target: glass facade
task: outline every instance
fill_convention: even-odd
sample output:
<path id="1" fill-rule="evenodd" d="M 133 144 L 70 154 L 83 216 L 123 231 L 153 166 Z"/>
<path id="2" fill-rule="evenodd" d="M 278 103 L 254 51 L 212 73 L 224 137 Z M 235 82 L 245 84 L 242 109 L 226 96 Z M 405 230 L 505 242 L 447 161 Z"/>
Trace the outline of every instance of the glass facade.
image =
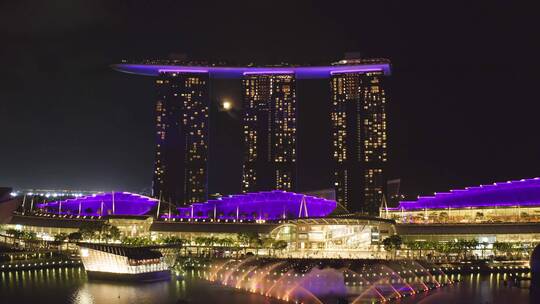
<path id="1" fill-rule="evenodd" d="M 209 98 L 208 87 L 209 77 L 208 73 L 168 72 L 162 72 L 156 80 L 158 95 L 156 106 L 156 134 L 155 167 L 153 183 L 153 197 L 160 197 L 165 201 L 180 205 L 185 204 L 206 201 L 207 197 L 207 170 L 208 148 L 209 118 Z"/>
<path id="2" fill-rule="evenodd" d="M 380 72 L 369 72 L 365 73 L 353 72 L 336 73 L 331 75 L 332 110 L 331 114 L 333 151 L 332 155 L 335 162 L 335 171 L 334 182 L 337 202 L 349 210 L 371 214 L 377 214 L 383 199 L 385 183 L 384 168 L 387 158 L 387 136 L 386 95 L 384 85 L 384 74 Z"/>
<path id="3" fill-rule="evenodd" d="M 286 255 L 293 257 L 344 258 L 368 258 L 381 257 L 385 254 L 380 245 L 381 240 L 395 233 L 394 225 L 390 222 L 358 219 L 325 218 L 323 219 L 304 219 L 291 221 L 275 229 L 271 234 L 274 239 L 279 240 L 286 241 L 288 244 Z"/>
<path id="4" fill-rule="evenodd" d="M 243 86 L 243 124 L 244 154 L 243 169 L 241 189 L 243 193 L 257 191 L 280 190 L 291 191 L 295 189 L 296 169 L 296 105 L 295 78 L 294 74 L 245 74 L 242 80 Z"/>

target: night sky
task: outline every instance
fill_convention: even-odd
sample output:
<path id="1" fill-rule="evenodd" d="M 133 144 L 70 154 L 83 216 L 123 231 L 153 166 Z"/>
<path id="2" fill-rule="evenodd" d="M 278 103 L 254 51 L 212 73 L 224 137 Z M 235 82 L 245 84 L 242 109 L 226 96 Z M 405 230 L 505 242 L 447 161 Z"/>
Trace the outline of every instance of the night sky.
<path id="1" fill-rule="evenodd" d="M 153 113 L 155 91 L 152 78 L 117 73 L 108 66 L 124 59 L 165 58 L 172 53 L 186 53 L 193 59 L 226 60 L 238 63 L 322 63 L 340 59 L 345 51 L 359 51 L 366 57 L 385 57 L 392 60 L 393 74 L 389 80 L 389 178 L 402 178 L 402 190 L 410 195 L 424 194 L 472 185 L 540 176 L 539 104 L 538 91 L 539 82 L 538 13 L 536 8 L 511 6 L 509 1 L 485 1 L 460 5 L 458 1 L 397 1 L 393 2 L 379 1 L 213 1 L 34 1 L 20 0 L 0 3 L 0 185 L 28 188 L 141 191 L 150 187 L 152 173 L 154 132 Z M 307 175 L 326 174 L 327 169 L 317 167 L 329 142 L 319 138 L 329 117 L 323 110 L 329 101 L 325 96 L 326 82 L 299 84 L 305 127 L 299 132 L 305 145 L 305 157 L 300 167 Z M 222 124 L 215 140 L 214 160 L 211 166 L 211 190 L 226 192 L 233 185 L 239 185 L 239 122 L 233 113 L 219 113 L 218 122 Z M 238 104 L 239 87 L 220 81 L 214 101 L 229 97 Z M 300 181 L 304 188 L 322 187 L 330 182 L 322 177 Z"/>

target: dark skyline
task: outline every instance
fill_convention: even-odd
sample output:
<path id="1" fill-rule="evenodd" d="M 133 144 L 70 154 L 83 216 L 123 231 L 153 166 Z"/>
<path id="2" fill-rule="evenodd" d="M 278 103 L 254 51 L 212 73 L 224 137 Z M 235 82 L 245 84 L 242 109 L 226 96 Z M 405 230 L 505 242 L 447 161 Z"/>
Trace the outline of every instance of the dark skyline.
<path id="1" fill-rule="evenodd" d="M 392 61 L 393 73 L 389 78 L 388 129 L 389 139 L 389 178 L 401 178 L 403 192 L 410 194 L 424 194 L 472 185 L 539 176 L 537 156 L 540 152 L 540 143 L 536 140 L 538 104 L 536 74 L 539 67 L 535 8 L 504 4 L 500 1 L 461 5 L 455 2 L 449 4 L 393 2 L 358 5 L 357 1 L 337 2 L 270 1 L 266 2 L 189 2 L 162 1 L 159 6 L 153 1 L 88 1 L 77 3 L 58 0 L 45 3 L 26 1 L 0 5 L 0 65 L 4 70 L 0 77 L 0 185 L 22 188 L 112 189 L 138 191 L 150 187 L 153 167 L 155 90 L 152 78 L 127 75 L 113 71 L 108 66 L 123 59 L 164 58 L 171 53 L 186 53 L 195 59 L 228 60 L 239 63 L 275 63 L 283 61 L 297 63 L 319 63 L 337 60 L 347 51 L 359 51 L 367 57 L 386 57 Z M 329 101 L 311 93 L 315 105 Z M 221 137 L 219 145 L 228 145 Z M 317 138 L 307 137 L 315 144 Z"/>

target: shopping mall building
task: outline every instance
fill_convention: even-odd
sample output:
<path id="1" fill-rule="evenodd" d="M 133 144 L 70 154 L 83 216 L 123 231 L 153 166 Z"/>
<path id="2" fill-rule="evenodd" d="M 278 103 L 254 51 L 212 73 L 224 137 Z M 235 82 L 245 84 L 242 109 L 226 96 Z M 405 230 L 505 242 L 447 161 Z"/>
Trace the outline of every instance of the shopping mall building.
<path id="1" fill-rule="evenodd" d="M 90 223 L 99 224 L 108 223 L 119 228 L 122 235 L 131 237 L 140 236 L 155 239 L 168 236 L 177 236 L 194 244 L 196 237 L 237 238 L 239 232 L 249 232 L 276 239 L 286 241 L 288 245 L 285 254 L 292 257 L 307 256 L 374 257 L 381 249 L 379 244 L 382 239 L 396 233 L 394 221 L 372 217 L 349 215 L 331 215 L 336 208 L 335 201 L 302 194 L 280 191 L 271 191 L 229 196 L 171 211 L 168 206 L 161 206 L 158 200 L 127 192 L 106 193 L 35 205 L 33 210 L 14 213 L 6 227 L 35 232 L 42 239 L 53 241 L 55 234 L 77 232 L 82 225 Z M 158 208 L 168 212 L 158 214 Z"/>
<path id="2" fill-rule="evenodd" d="M 483 185 L 426 196 L 419 197 L 416 201 L 402 201 L 396 208 L 381 208 L 380 218 L 395 220 L 398 233 L 408 240 L 451 241 L 457 239 L 475 239 L 481 242 L 493 243 L 497 242 L 517 242 L 540 243 L 540 178 L 534 178 Z"/>
<path id="3" fill-rule="evenodd" d="M 167 236 L 178 236 L 193 243 L 197 237 L 237 238 L 239 232 L 249 232 L 287 242 L 286 256 L 299 257 L 356 257 L 361 258 L 378 257 L 385 253 L 380 242 L 390 235 L 398 234 L 406 241 L 452 242 L 461 239 L 474 239 L 482 243 L 492 244 L 498 242 L 540 243 L 540 178 L 473 187 L 436 194 L 431 197 L 421 197 L 416 201 L 401 202 L 397 208 L 382 208 L 380 217 L 371 217 L 354 214 L 338 214 L 335 201 L 302 194 L 280 191 L 261 192 L 235 195 L 176 209 L 163 205 L 156 199 L 125 192 L 104 193 L 29 206 L 27 199 L 23 213 L 21 208 L 10 217 L 4 227 L 34 231 L 41 239 L 52 240 L 56 234 L 74 232 L 87 223 L 108 223 L 119 228 L 123 236 L 141 236 L 155 239 Z"/>

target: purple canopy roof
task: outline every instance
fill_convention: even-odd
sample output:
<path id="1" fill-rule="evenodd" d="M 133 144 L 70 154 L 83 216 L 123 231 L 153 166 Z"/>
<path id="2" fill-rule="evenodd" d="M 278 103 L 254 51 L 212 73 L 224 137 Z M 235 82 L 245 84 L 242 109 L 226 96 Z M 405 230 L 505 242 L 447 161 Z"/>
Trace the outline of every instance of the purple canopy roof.
<path id="1" fill-rule="evenodd" d="M 36 205 L 41 209 L 47 212 L 59 214 L 80 215 L 84 216 L 119 215 L 145 215 L 158 205 L 158 200 L 149 197 L 127 192 L 109 192 L 59 201 L 50 202 Z M 113 210 L 113 200 L 114 202 L 114 213 Z"/>
<path id="2" fill-rule="evenodd" d="M 111 66 L 116 70 L 127 73 L 149 76 L 157 76 L 163 72 L 192 73 L 208 73 L 215 78 L 239 78 L 244 75 L 255 74 L 295 74 L 297 78 L 303 79 L 320 78 L 327 78 L 336 73 L 352 73 L 383 72 L 388 76 L 390 73 L 390 63 L 363 63 L 365 64 L 343 65 L 315 66 L 290 66 L 268 67 L 235 67 L 217 66 L 163 65 L 141 64 L 118 64 Z"/>
<path id="3" fill-rule="evenodd" d="M 209 200 L 208 202 L 195 204 L 187 207 L 178 208 L 179 214 L 175 218 L 217 219 L 228 220 L 257 220 L 259 219 L 270 220 L 286 218 L 313 217 L 323 217 L 329 215 L 336 207 L 336 201 L 291 192 L 277 191 L 250 193 L 239 195 L 234 195 L 215 200 Z"/>
<path id="4" fill-rule="evenodd" d="M 389 208 L 389 210 L 401 210 L 430 209 L 481 207 L 501 207 L 524 206 L 540 206 L 540 178 L 524 179 L 516 181 L 511 181 L 499 183 L 495 183 L 491 185 L 482 185 L 474 187 L 469 187 L 459 190 L 454 190 L 444 193 L 435 193 L 434 196 L 420 196 L 417 201 L 402 201 L 397 208 Z"/>

